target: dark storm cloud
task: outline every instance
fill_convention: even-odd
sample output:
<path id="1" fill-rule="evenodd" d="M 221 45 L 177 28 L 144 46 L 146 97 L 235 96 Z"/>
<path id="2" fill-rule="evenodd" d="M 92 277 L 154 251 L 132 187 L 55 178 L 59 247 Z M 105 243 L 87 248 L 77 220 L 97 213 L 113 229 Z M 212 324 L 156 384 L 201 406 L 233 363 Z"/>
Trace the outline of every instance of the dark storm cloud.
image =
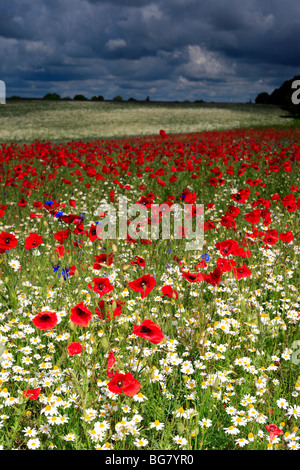
<path id="1" fill-rule="evenodd" d="M 270 92 L 284 81 L 299 73 L 300 61 L 300 44 L 298 40 L 300 24 L 300 2 L 296 0 L 242 0 L 155 0 L 151 2 L 142 0 L 39 0 L 11 0 L 7 2 L 0 0 L 0 78 L 6 82 L 7 94 L 19 94 L 23 96 L 42 96 L 51 90 L 70 97 L 80 92 L 89 97 L 95 94 L 103 94 L 107 99 L 123 92 L 125 100 L 131 96 L 142 99 L 151 94 L 151 99 L 200 99 L 222 101 L 246 101 L 264 90 Z"/>

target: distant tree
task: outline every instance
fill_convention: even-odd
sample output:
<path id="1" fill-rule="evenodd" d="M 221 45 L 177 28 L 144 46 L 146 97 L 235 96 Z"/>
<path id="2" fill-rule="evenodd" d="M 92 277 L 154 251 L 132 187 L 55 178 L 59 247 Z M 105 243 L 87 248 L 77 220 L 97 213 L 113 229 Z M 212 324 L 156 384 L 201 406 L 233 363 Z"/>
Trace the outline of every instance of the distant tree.
<path id="1" fill-rule="evenodd" d="M 130 102 L 136 102 L 138 101 L 134 98 L 131 97 L 127 100 Z"/>
<path id="2" fill-rule="evenodd" d="M 150 100 L 150 97 L 148 95 L 145 100 L 147 102 L 151 101 Z"/>
<path id="3" fill-rule="evenodd" d="M 118 95 L 114 97 L 113 100 L 114 101 L 118 101 L 119 102 L 123 101 L 123 97 L 119 95 Z"/>
<path id="4" fill-rule="evenodd" d="M 93 96 L 91 99 L 91 101 L 104 101 L 104 97 L 101 95 L 97 96 Z"/>
<path id="5" fill-rule="evenodd" d="M 269 93 L 263 92 L 256 96 L 255 103 L 258 104 L 269 104 L 270 102 L 270 95 L 268 94 Z"/>
<path id="6" fill-rule="evenodd" d="M 55 93 L 48 93 L 42 98 L 45 100 L 60 100 L 61 98 L 59 94 Z"/>
<path id="7" fill-rule="evenodd" d="M 11 100 L 18 100 L 23 99 L 19 96 L 17 95 L 13 95 L 10 97 L 6 99 Z"/>
<path id="8" fill-rule="evenodd" d="M 68 96 L 63 98 L 62 99 L 62 100 L 67 101 L 71 101 L 72 99 Z"/>
<path id="9" fill-rule="evenodd" d="M 73 99 L 76 101 L 86 101 L 88 100 L 85 96 L 81 94 L 76 94 L 78 95 L 75 95 Z"/>
<path id="10" fill-rule="evenodd" d="M 204 103 L 204 100 L 200 99 L 198 99 L 193 102 L 195 103 Z"/>

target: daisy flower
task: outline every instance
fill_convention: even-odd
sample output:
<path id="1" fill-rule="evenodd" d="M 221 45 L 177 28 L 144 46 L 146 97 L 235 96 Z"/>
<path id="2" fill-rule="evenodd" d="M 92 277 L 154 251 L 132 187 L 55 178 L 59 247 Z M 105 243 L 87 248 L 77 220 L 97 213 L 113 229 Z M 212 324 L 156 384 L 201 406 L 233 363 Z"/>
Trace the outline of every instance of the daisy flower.
<path id="1" fill-rule="evenodd" d="M 27 444 L 28 449 L 38 449 L 40 446 L 40 441 L 37 437 L 36 439 L 30 439 Z"/>
<path id="2" fill-rule="evenodd" d="M 162 423 L 158 420 L 153 421 L 155 422 L 150 423 L 150 428 L 155 428 L 156 430 L 160 430 L 164 428 L 164 423 Z"/>
<path id="3" fill-rule="evenodd" d="M 178 444 L 181 448 L 182 447 L 187 445 L 187 439 L 182 437 L 178 435 L 176 435 L 173 439 L 177 445 Z"/>
<path id="4" fill-rule="evenodd" d="M 145 447 L 148 443 L 149 441 L 147 439 L 141 438 L 139 440 L 138 438 L 135 442 L 134 440 L 134 444 L 138 447 Z"/>
<path id="5" fill-rule="evenodd" d="M 235 441 L 238 446 L 239 444 L 239 447 L 243 447 L 249 443 L 249 441 L 248 440 L 243 438 L 240 438 Z"/>
<path id="6" fill-rule="evenodd" d="M 202 420 L 198 421 L 199 425 L 202 427 L 210 427 L 212 424 L 212 420 L 204 418 Z"/>
<path id="7" fill-rule="evenodd" d="M 73 441 L 71 442 L 75 441 L 76 436 L 74 435 L 76 434 L 70 433 L 66 435 L 66 437 L 65 435 L 63 439 L 66 441 Z"/>

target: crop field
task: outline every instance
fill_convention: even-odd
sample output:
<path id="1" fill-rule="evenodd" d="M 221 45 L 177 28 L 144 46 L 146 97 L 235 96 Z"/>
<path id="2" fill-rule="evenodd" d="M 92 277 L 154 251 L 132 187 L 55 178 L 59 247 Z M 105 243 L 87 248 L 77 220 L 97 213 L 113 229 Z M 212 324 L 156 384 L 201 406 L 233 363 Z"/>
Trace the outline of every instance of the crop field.
<path id="1" fill-rule="evenodd" d="M 0 449 L 63 450 L 300 450 L 300 291 L 299 245 L 300 177 L 300 129 L 283 125 L 282 111 L 274 107 L 251 115 L 245 107 L 235 111 L 222 108 L 220 115 L 211 107 L 180 108 L 178 114 L 153 106 L 151 119 L 143 118 L 143 107 L 115 105 L 115 111 L 101 103 L 64 103 L 60 114 L 59 104 L 39 103 L 35 111 L 25 102 L 23 111 L 12 103 L 1 107 L 0 188 Z M 200 209 L 204 209 L 204 241 L 201 249 L 186 249 L 194 233 L 188 222 L 197 223 Z M 129 204 L 147 213 L 146 222 L 129 210 L 125 214 L 119 210 L 119 202 L 125 198 Z M 108 236 L 109 214 L 114 208 L 118 217 L 115 236 Z M 165 216 L 170 215 L 171 229 L 168 239 L 161 236 Z M 186 217 L 175 227 L 174 206 L 181 208 Z M 121 218 L 128 230 L 124 237 L 120 230 Z M 101 122 L 96 106 L 104 106 Z M 38 106 L 49 106 L 39 116 Z M 152 237 L 152 228 L 157 229 L 158 237 Z M 89 109 L 80 116 L 79 107 Z M 195 122 L 195 113 L 199 113 L 199 122 Z"/>
<path id="2" fill-rule="evenodd" d="M 122 137 L 156 135 L 159 129 L 163 129 L 170 134 L 186 133 L 241 128 L 275 126 L 287 127 L 291 125 L 291 119 L 287 118 L 287 113 L 277 106 L 233 103 L 186 103 L 132 102 L 92 102 L 60 101 L 54 102 L 43 100 L 16 100 L 0 106 L 0 142 L 31 142 L 35 140 L 64 141 L 73 140 L 89 140 Z"/>

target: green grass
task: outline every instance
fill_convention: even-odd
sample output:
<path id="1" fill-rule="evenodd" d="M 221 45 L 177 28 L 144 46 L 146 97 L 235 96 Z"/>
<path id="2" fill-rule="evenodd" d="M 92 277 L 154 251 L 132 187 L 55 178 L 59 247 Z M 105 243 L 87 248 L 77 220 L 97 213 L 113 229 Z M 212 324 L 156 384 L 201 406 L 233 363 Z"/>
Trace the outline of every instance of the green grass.
<path id="1" fill-rule="evenodd" d="M 285 117 L 286 113 L 277 106 L 233 103 L 171 103 L 93 102 L 60 101 L 56 102 L 37 100 L 16 100 L 0 106 L 0 142 L 31 142 L 35 140 L 61 141 L 65 142 L 69 140 L 90 140 L 132 136 L 156 135 L 162 127 L 168 134 L 174 134 L 227 129 L 276 126 L 283 127 L 298 125 L 300 121 Z"/>

